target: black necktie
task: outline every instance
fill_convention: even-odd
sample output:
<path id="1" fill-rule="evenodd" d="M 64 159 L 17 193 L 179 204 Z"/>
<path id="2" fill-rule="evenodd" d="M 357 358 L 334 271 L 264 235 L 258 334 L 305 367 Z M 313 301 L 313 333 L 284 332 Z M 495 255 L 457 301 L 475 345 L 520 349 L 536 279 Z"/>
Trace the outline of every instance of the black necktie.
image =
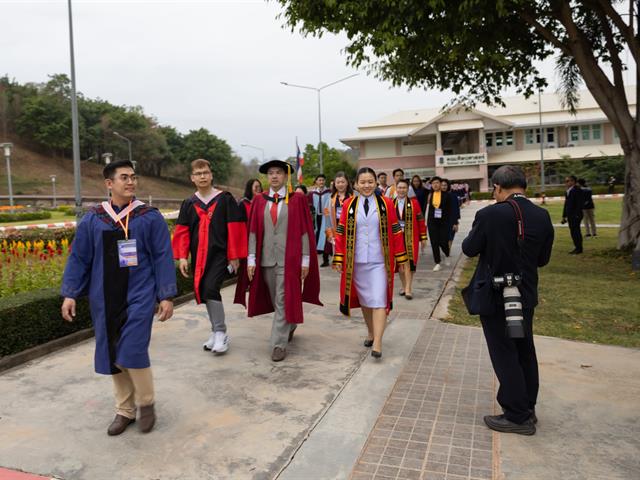
<path id="1" fill-rule="evenodd" d="M 369 199 L 367 198 L 365 198 L 364 207 L 365 216 L 369 215 L 368 214 L 369 208 Z"/>

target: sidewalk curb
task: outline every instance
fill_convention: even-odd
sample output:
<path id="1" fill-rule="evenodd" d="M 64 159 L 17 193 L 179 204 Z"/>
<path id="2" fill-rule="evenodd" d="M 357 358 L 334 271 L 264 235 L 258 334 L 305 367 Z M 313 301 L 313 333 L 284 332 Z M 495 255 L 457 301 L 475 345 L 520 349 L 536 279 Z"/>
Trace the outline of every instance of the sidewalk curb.
<path id="1" fill-rule="evenodd" d="M 429 317 L 431 319 L 442 321 L 448 316 L 448 305 L 450 301 L 454 296 L 456 287 L 461 275 L 462 271 L 469 260 L 469 258 L 461 252 L 452 270 L 452 272 L 447 280 L 440 296 L 436 304 Z"/>
<path id="2" fill-rule="evenodd" d="M 18 353 L 0 358 L 0 375 L 9 370 L 33 360 L 38 359 L 47 355 L 87 340 L 94 336 L 94 332 L 93 328 L 87 328 L 31 348 Z M 194 299 L 195 295 L 191 292 L 174 299 L 174 308 L 182 305 Z M 223 282 L 222 287 L 223 288 L 236 283 L 236 278 L 232 278 Z"/>

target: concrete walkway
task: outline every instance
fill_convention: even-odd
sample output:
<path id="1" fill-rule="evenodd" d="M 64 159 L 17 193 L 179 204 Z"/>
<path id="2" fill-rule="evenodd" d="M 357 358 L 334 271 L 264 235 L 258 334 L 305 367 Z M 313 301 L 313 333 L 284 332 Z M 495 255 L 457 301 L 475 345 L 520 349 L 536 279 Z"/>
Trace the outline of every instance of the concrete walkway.
<path id="1" fill-rule="evenodd" d="M 366 331 L 359 313 L 348 319 L 338 312 L 338 274 L 321 268 L 323 307 L 306 306 L 305 324 L 297 330 L 288 358 L 279 364 L 271 363 L 268 339 L 272 316 L 247 319 L 243 308 L 231 305 L 233 287 L 223 290 L 231 338 L 231 350 L 219 358 L 200 349 L 209 327 L 204 309 L 191 302 L 177 309 L 173 320 L 155 326 L 151 352 L 156 384 L 159 421 L 153 433 L 141 435 L 134 426 L 119 437 L 108 437 L 105 430 L 113 416 L 110 378 L 92 374 L 93 341 L 88 341 L 0 374 L 0 467 L 65 479 L 117 480 L 230 479 L 451 479 L 637 479 L 640 444 L 637 417 L 640 395 L 638 350 L 594 346 L 548 338 L 537 339 L 542 377 L 538 433 L 534 438 L 494 434 L 484 427 L 481 416 L 497 411 L 494 380 L 481 329 L 441 323 L 431 317 L 454 267 L 433 273 L 431 255 L 428 251 L 418 269 L 412 302 L 396 295 L 380 361 L 373 360 L 362 344 Z M 459 244 L 481 205 L 473 204 L 462 210 L 461 231 L 454 245 L 454 256 L 459 256 Z M 0 480 L 14 478 L 0 468 Z"/>

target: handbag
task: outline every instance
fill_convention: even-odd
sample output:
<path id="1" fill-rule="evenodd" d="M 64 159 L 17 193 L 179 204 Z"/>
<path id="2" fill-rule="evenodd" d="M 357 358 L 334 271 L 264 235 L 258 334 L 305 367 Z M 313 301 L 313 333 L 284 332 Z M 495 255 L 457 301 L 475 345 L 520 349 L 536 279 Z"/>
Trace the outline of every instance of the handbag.
<path id="1" fill-rule="evenodd" d="M 479 315 L 486 316 L 495 314 L 495 299 L 494 301 L 495 292 L 491 281 L 492 277 L 491 268 L 487 265 L 487 274 L 485 279 L 476 281 L 476 273 L 472 278 L 469 284 L 461 292 L 464 304 L 467 310 L 470 315 Z"/>

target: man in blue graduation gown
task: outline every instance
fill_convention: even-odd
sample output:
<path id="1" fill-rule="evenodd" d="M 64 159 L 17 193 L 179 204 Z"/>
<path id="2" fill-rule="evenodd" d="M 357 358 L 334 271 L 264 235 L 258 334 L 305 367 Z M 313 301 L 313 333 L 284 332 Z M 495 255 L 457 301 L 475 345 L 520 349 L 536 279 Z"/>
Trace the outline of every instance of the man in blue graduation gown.
<path id="1" fill-rule="evenodd" d="M 158 320 L 165 321 L 174 313 L 172 299 L 177 293 L 175 269 L 167 224 L 157 209 L 149 207 L 135 199 L 137 180 L 132 163 L 128 161 L 116 161 L 106 166 L 103 172 L 106 186 L 111 191 L 111 200 L 93 208 L 80 220 L 64 273 L 61 291 L 64 301 L 61 309 L 64 320 L 72 321 L 75 313 L 77 297 L 88 294 L 95 333 L 95 372 L 113 376 L 116 415 L 108 430 L 108 435 L 118 435 L 136 420 L 136 406 L 140 430 L 145 433 L 151 431 L 155 423 L 153 381 L 148 350 L 154 313 L 158 302 Z"/>

